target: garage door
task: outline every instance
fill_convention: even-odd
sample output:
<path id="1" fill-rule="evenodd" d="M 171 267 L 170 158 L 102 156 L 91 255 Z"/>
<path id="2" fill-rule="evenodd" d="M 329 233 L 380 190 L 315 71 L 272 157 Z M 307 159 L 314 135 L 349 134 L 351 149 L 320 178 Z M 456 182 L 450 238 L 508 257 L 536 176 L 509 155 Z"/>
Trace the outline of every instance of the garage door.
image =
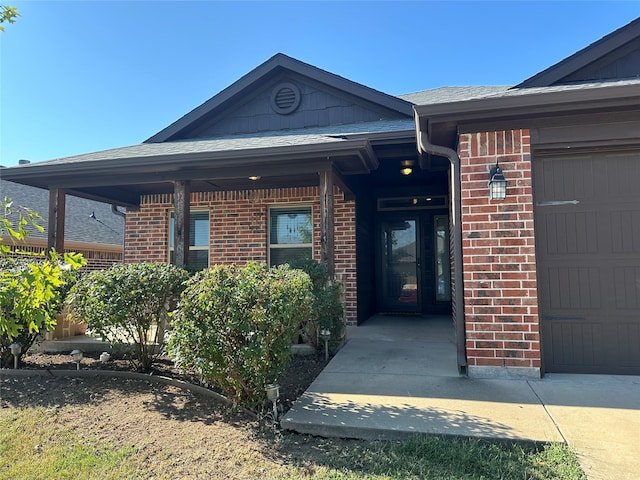
<path id="1" fill-rule="evenodd" d="M 536 156 L 534 167 L 535 220 L 539 294 L 544 370 L 550 372 L 640 374 L 640 152 L 636 151 L 592 153 L 574 155 Z"/>

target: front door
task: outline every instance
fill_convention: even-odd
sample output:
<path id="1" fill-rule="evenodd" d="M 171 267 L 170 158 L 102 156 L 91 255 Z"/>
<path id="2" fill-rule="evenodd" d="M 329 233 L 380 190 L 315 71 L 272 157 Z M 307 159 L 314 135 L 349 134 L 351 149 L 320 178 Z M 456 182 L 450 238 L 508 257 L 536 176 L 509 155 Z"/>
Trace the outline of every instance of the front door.
<path id="1" fill-rule="evenodd" d="M 417 217 L 398 217 L 395 219 L 383 220 L 380 225 L 381 241 L 380 249 L 381 257 L 381 282 L 379 295 L 381 309 L 386 311 L 407 312 L 420 312 L 420 297 L 421 293 L 420 282 L 421 278 L 420 265 L 420 248 L 419 221 Z"/>
<path id="2" fill-rule="evenodd" d="M 380 312 L 397 313 L 416 313 L 441 314 L 450 312 L 450 291 L 448 221 L 447 215 L 430 211 L 384 214 L 379 217 L 378 228 L 378 258 L 377 262 L 378 282 L 378 308 Z"/>

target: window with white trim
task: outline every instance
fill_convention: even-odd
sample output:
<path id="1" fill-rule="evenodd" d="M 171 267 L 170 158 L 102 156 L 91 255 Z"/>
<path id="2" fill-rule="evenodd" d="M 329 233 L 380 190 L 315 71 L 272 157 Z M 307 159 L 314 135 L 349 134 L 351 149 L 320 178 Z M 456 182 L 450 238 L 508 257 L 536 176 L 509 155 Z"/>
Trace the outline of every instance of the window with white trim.
<path id="1" fill-rule="evenodd" d="M 294 260 L 313 259 L 313 253 L 312 245 L 313 239 L 312 206 L 291 206 L 289 207 L 271 207 L 269 211 L 269 265 L 274 266 L 289 263 Z"/>
<path id="2" fill-rule="evenodd" d="M 188 263 L 190 268 L 199 269 L 209 268 L 209 213 L 201 211 L 190 212 L 189 239 L 190 242 Z M 172 212 L 170 217 L 169 238 L 169 245 L 170 263 L 175 263 L 174 246 L 174 230 L 175 226 L 174 213 Z"/>

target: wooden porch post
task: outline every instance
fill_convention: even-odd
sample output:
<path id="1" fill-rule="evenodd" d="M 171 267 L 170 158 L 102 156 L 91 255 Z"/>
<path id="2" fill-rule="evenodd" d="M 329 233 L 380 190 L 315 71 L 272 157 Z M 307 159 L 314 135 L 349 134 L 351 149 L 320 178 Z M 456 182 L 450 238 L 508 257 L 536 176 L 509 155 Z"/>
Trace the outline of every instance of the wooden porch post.
<path id="1" fill-rule="evenodd" d="M 320 180 L 320 249 L 321 263 L 327 267 L 333 276 L 334 272 L 334 193 L 333 172 L 330 170 L 319 172 Z"/>
<path id="2" fill-rule="evenodd" d="M 188 181 L 176 181 L 174 184 L 174 264 L 181 267 L 187 267 L 189 262 L 190 228 L 190 185 Z"/>
<path id="3" fill-rule="evenodd" d="M 54 248 L 59 254 L 64 252 L 64 238 L 66 193 L 63 189 L 54 188 L 49 191 L 48 233 L 47 254 Z"/>

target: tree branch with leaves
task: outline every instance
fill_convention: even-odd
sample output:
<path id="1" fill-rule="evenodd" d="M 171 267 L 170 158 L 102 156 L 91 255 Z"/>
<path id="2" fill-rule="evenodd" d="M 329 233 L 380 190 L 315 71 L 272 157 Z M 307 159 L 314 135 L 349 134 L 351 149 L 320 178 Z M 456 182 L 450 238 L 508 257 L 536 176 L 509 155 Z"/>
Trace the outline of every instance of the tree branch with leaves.
<path id="1" fill-rule="evenodd" d="M 48 259 L 42 254 L 23 251 L 16 244 L 25 240 L 29 233 L 27 226 L 30 225 L 41 233 L 44 229 L 39 223 L 43 218 L 28 208 L 17 208 L 18 221 L 11 221 L 11 215 L 15 204 L 6 197 L 0 204 L 2 215 L 0 219 L 0 360 L 5 365 L 10 357 L 9 345 L 15 341 L 21 344 L 23 353 L 28 350 L 42 331 L 49 331 L 55 328 L 57 315 L 61 310 L 66 293 L 75 279 L 74 272 L 87 263 L 81 254 L 73 253 L 60 254 L 54 251 L 49 252 Z M 9 238 L 13 246 L 4 243 L 3 238 Z"/>
<path id="2" fill-rule="evenodd" d="M 3 23 L 9 23 L 14 24 L 17 17 L 21 16 L 18 11 L 16 7 L 12 7 L 8 5 L 3 5 L 5 6 L 0 6 L 0 32 L 5 30 Z"/>

